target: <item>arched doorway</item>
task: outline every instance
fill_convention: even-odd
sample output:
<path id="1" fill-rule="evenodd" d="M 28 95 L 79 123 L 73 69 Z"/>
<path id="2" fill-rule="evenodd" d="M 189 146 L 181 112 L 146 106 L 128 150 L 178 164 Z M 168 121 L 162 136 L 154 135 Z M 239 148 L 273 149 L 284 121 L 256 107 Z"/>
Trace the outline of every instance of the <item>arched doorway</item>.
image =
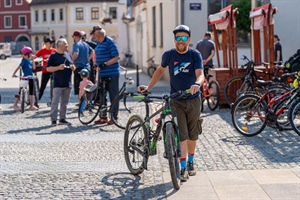
<path id="1" fill-rule="evenodd" d="M 20 52 L 24 45 L 25 46 L 29 46 L 31 47 L 30 37 L 28 35 L 24 34 L 21 34 L 17 36 L 15 42 L 15 48 L 13 48 L 12 54 L 20 54 Z"/>

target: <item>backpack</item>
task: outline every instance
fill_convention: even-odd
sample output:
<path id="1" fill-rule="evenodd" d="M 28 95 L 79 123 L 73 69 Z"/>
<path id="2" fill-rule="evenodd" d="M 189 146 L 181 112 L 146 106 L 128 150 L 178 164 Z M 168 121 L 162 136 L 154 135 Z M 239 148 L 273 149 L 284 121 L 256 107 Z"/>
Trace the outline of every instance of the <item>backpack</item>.
<path id="1" fill-rule="evenodd" d="M 293 70 L 292 66 L 296 64 L 297 63 L 299 63 L 300 65 L 300 49 L 298 49 L 296 53 L 289 58 L 284 64 L 285 67 L 288 72 L 291 72 L 296 70 Z"/>

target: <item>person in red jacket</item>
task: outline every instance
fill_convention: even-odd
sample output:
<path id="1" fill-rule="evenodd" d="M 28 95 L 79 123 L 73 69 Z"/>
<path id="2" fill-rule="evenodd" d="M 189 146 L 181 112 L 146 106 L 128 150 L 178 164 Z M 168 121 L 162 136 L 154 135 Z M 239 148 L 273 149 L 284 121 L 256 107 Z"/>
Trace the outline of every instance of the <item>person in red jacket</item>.
<path id="1" fill-rule="evenodd" d="M 53 54 L 56 50 L 56 49 L 52 47 L 52 45 L 54 41 L 50 38 L 45 38 L 44 40 L 43 47 L 35 54 L 35 58 L 40 57 L 42 57 L 43 61 L 42 63 L 43 67 L 41 79 L 41 84 L 39 92 L 39 100 L 42 98 L 44 91 L 50 78 L 52 74 L 52 73 L 47 72 L 47 70 L 46 68 L 48 64 L 48 60 L 51 54 Z"/>

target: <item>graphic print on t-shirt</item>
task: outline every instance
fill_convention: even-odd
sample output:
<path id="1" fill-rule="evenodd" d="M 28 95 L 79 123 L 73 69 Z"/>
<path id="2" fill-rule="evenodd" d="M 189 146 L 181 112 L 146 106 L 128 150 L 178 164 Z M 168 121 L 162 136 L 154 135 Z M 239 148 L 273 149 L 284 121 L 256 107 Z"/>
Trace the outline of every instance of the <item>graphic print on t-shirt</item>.
<path id="1" fill-rule="evenodd" d="M 180 73 L 181 72 L 188 73 L 189 71 L 189 69 L 185 69 L 192 63 L 188 62 L 184 62 L 180 63 L 175 61 L 174 64 L 174 75 L 176 75 Z"/>

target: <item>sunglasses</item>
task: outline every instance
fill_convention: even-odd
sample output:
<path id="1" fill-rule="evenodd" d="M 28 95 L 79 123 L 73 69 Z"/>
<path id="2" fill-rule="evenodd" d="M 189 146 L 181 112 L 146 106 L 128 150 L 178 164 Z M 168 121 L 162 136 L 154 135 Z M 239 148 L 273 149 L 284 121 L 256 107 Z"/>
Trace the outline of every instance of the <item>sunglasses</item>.
<path id="1" fill-rule="evenodd" d="M 187 42 L 189 38 L 188 36 L 175 36 L 175 40 L 178 41 L 182 40 L 183 42 Z"/>

